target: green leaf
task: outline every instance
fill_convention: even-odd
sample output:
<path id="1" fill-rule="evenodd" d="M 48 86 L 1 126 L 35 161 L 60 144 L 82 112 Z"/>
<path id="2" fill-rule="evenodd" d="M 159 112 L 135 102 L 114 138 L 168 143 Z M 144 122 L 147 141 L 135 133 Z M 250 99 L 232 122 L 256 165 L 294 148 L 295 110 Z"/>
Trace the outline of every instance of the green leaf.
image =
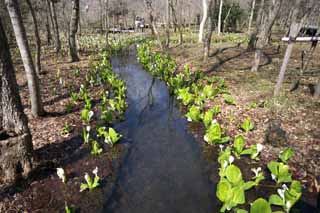
<path id="1" fill-rule="evenodd" d="M 241 135 L 237 135 L 234 140 L 234 142 L 233 146 L 237 155 L 240 155 L 243 150 L 245 144 L 245 140 L 243 136 Z"/>
<path id="2" fill-rule="evenodd" d="M 279 173 L 278 180 L 279 184 L 281 182 L 291 182 L 292 180 L 291 174 L 289 170 L 289 166 L 282 163 L 279 163 Z"/>
<path id="3" fill-rule="evenodd" d="M 206 128 L 208 128 L 212 122 L 214 113 L 212 110 L 208 110 L 207 113 L 206 111 L 203 117 L 203 122 Z"/>
<path id="4" fill-rule="evenodd" d="M 219 123 L 218 122 L 214 122 L 210 125 L 209 129 L 206 130 L 206 135 L 205 133 L 204 139 L 207 143 L 212 144 L 219 144 L 228 142 L 231 139 L 228 137 L 222 137 L 222 131 Z"/>
<path id="5" fill-rule="evenodd" d="M 226 179 L 222 178 L 219 182 L 217 186 L 217 190 L 216 195 L 221 202 L 224 202 L 228 200 L 230 196 L 230 194 L 232 187 L 231 185 Z"/>
<path id="6" fill-rule="evenodd" d="M 270 205 L 265 199 L 261 198 L 260 198 L 256 200 L 255 200 L 251 206 L 250 211 L 250 213 L 272 213 L 272 211 Z"/>
<path id="7" fill-rule="evenodd" d="M 233 193 L 232 192 L 233 196 L 232 202 L 238 205 L 239 204 L 244 204 L 245 202 L 245 194 L 244 189 L 242 185 L 238 185 L 236 186 L 232 189 Z"/>
<path id="8" fill-rule="evenodd" d="M 272 161 L 268 163 L 267 166 L 270 171 L 273 175 L 278 176 L 278 162 Z"/>
<path id="9" fill-rule="evenodd" d="M 300 182 L 295 180 L 291 183 L 291 187 L 290 188 L 294 190 L 298 193 L 301 193 L 302 191 L 302 187 Z"/>
<path id="10" fill-rule="evenodd" d="M 80 188 L 80 192 L 84 191 L 88 189 L 89 189 L 88 184 L 82 183 L 81 182 Z"/>
<path id="11" fill-rule="evenodd" d="M 236 105 L 235 102 L 235 100 L 231 95 L 227 94 L 223 94 L 223 96 L 225 103 L 229 104 L 230 105 Z"/>
<path id="12" fill-rule="evenodd" d="M 237 166 L 233 165 L 229 165 L 226 169 L 226 176 L 228 181 L 229 181 L 234 185 L 238 184 L 242 179 L 242 175 L 241 171 Z"/>
<path id="13" fill-rule="evenodd" d="M 249 182 L 245 182 L 244 185 L 244 189 L 247 190 L 251 189 L 252 187 L 256 186 L 256 183 L 253 181 L 247 181 Z"/>
<path id="14" fill-rule="evenodd" d="M 279 157 L 282 162 L 286 163 L 294 154 L 294 150 L 292 148 L 288 148 L 286 149 L 280 153 Z"/>
<path id="15" fill-rule="evenodd" d="M 250 118 L 246 118 L 241 125 L 240 128 L 246 132 L 248 132 L 254 129 L 255 126 L 254 126 L 253 122 L 251 122 Z"/>
<path id="16" fill-rule="evenodd" d="M 241 209 L 236 209 L 236 213 L 248 213 L 248 211 Z"/>
<path id="17" fill-rule="evenodd" d="M 278 195 L 274 194 L 270 196 L 269 199 L 269 203 L 272 205 L 281 206 L 285 205 L 284 200 Z"/>
<path id="18" fill-rule="evenodd" d="M 189 122 L 194 121 L 198 122 L 201 121 L 201 113 L 200 108 L 196 106 L 192 106 L 189 110 L 189 111 L 186 115 L 187 118 Z"/>
<path id="19" fill-rule="evenodd" d="M 113 128 L 110 127 L 108 131 L 108 134 L 111 140 L 112 144 L 113 144 L 117 143 L 122 136 L 116 132 Z"/>

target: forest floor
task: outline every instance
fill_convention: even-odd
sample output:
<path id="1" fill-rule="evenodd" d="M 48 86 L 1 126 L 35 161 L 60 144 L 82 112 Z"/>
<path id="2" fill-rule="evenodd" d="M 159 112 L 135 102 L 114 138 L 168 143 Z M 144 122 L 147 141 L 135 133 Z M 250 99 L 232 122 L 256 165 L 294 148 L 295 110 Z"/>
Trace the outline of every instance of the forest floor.
<path id="1" fill-rule="evenodd" d="M 308 67 L 301 79 L 300 87 L 295 92 L 289 92 L 291 84 L 299 76 L 301 64 L 301 52 L 309 50 L 310 44 L 296 44 L 287 71 L 281 94 L 277 99 L 272 96 L 286 47 L 285 43 L 274 42 L 272 46 L 265 49 L 263 60 L 258 73 L 251 72 L 251 66 L 255 53 L 246 50 L 246 44 L 239 45 L 235 41 L 213 42 L 208 63 L 203 63 L 202 54 L 203 45 L 197 43 L 195 38 L 187 38 L 190 42 L 170 48 L 169 53 L 176 61 L 178 65 L 189 65 L 194 71 L 199 70 L 203 72 L 208 76 L 218 76 L 223 78 L 232 95 L 236 100 L 236 106 L 226 105 L 223 101 L 219 104 L 223 111 L 217 118 L 226 131 L 226 135 L 244 134 L 239 129 L 239 125 L 245 118 L 250 117 L 254 122 L 256 127 L 254 131 L 247 133 L 246 137 L 248 144 L 260 143 L 266 145 L 267 150 L 262 153 L 261 158 L 265 165 L 272 159 L 277 159 L 280 150 L 291 146 L 295 151 L 295 155 L 289 164 L 293 167 L 294 178 L 301 180 L 311 195 L 310 202 L 316 205 L 317 193 L 320 189 L 320 99 L 312 97 L 310 90 L 310 84 L 320 83 L 320 48 L 316 49 Z M 203 127 L 193 128 L 195 134 L 200 136 L 204 134 Z M 272 39 L 276 41 L 280 37 Z M 180 66 L 181 71 L 184 66 Z"/>
<path id="2" fill-rule="evenodd" d="M 40 76 L 41 88 L 42 97 L 46 113 L 45 117 L 35 118 L 31 115 L 27 83 L 21 60 L 19 56 L 13 52 L 13 58 L 16 70 L 16 76 L 20 90 L 20 94 L 25 111 L 28 117 L 30 130 L 32 134 L 36 168 L 31 177 L 12 188 L 6 194 L 0 194 L 0 212 L 63 212 L 66 204 L 71 208 L 75 203 L 77 208 L 86 209 L 95 212 L 100 212 L 108 192 L 110 193 L 116 178 L 114 174 L 117 172 L 122 155 L 125 151 L 125 145 L 120 144 L 112 149 L 109 149 L 107 145 L 104 146 L 104 151 L 100 156 L 96 157 L 90 154 L 91 148 L 83 144 L 83 140 L 81 136 L 83 126 L 80 116 L 83 107 L 83 103 L 73 103 L 69 95 L 73 92 L 78 93 L 81 85 L 84 81 L 87 72 L 89 71 L 90 57 L 96 57 L 99 53 L 86 51 L 80 54 L 81 62 L 70 63 L 67 56 L 61 56 L 57 59 L 53 49 L 45 47 L 41 62 L 43 71 Z M 84 175 L 87 171 L 93 177 L 92 171 L 96 168 L 95 167 L 99 168 L 98 175 L 103 180 L 99 183 L 104 187 L 100 187 L 92 193 L 85 192 L 79 193 L 80 188 L 80 184 L 84 182 Z M 90 87 L 89 91 L 94 105 L 101 99 L 101 87 Z M 63 184 L 56 174 L 56 167 L 63 167 L 68 177 L 67 183 Z M 94 106 L 94 110 L 98 106 Z"/>

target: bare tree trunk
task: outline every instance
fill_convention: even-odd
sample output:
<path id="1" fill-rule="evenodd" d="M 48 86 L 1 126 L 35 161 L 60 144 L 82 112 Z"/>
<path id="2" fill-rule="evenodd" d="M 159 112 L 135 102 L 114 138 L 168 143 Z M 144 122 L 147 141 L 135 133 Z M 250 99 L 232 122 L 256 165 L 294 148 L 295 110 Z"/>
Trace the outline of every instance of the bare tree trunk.
<path id="1" fill-rule="evenodd" d="M 297 23 L 295 22 L 291 24 L 289 38 L 290 36 L 291 40 L 289 40 L 288 44 L 284 58 L 280 71 L 275 88 L 274 92 L 274 96 L 278 96 L 280 92 L 281 86 L 284 79 L 285 74 L 287 66 L 289 62 L 292 52 L 294 44 L 294 41 L 293 41 L 298 35 L 302 25 L 302 23 Z M 299 10 L 298 8 L 294 9 L 298 11 L 294 12 L 296 17 L 298 14 Z M 298 0 L 299 3 L 300 0 Z"/>
<path id="2" fill-rule="evenodd" d="M 204 33 L 205 25 L 207 21 L 208 17 L 208 0 L 202 0 L 203 8 L 203 15 L 201 23 L 200 22 L 199 35 L 198 42 L 201 43 L 203 42 L 204 37 Z"/>
<path id="3" fill-rule="evenodd" d="M 248 34 L 252 33 L 251 32 L 251 30 L 254 14 L 256 0 L 252 0 L 252 4 L 250 16 L 249 20 L 248 29 Z"/>
<path id="4" fill-rule="evenodd" d="M 26 0 L 27 3 L 31 13 L 34 26 L 34 31 L 36 43 L 36 49 L 35 64 L 35 68 L 38 75 L 41 73 L 41 41 L 38 28 L 38 24 L 35 12 L 30 1 L 31 0 Z"/>
<path id="5" fill-rule="evenodd" d="M 52 23 L 54 30 L 55 38 L 56 54 L 58 55 L 60 53 L 61 49 L 61 43 L 60 39 L 59 28 L 57 19 L 56 10 L 55 2 L 52 0 L 48 0 L 51 2 L 49 2 L 52 18 Z"/>
<path id="6" fill-rule="evenodd" d="M 170 10 L 171 0 L 166 0 L 166 40 L 165 47 L 168 48 L 169 48 L 170 44 Z"/>
<path id="7" fill-rule="evenodd" d="M 273 1 L 273 3 L 270 2 L 269 11 L 269 13 L 267 17 L 265 17 L 260 25 L 259 30 L 258 38 L 257 42 L 256 47 L 255 57 L 252 69 L 251 71 L 255 71 L 254 72 L 258 71 L 260 62 L 261 61 L 262 51 L 264 47 L 268 44 L 268 40 L 269 34 L 272 30 L 272 28 L 280 10 L 282 2 L 282 0 L 276 0 L 278 1 Z"/>
<path id="8" fill-rule="evenodd" d="M 178 23 L 178 20 L 176 12 L 176 8 L 178 3 L 177 4 L 177 0 L 175 2 L 175 6 L 171 0 L 170 8 L 171 6 L 171 8 L 173 20 L 175 27 L 176 28 L 178 29 L 179 33 L 179 45 L 183 43 L 183 35 L 182 28 L 181 24 Z"/>
<path id="9" fill-rule="evenodd" d="M 5 187 L 15 182 L 18 178 L 27 176 L 30 172 L 32 168 L 32 158 L 33 150 L 30 132 L 28 127 L 27 118 L 23 111 L 15 75 L 15 71 L 12 62 L 8 42 L 0 19 L 0 73 L 1 79 L 0 84 L 2 119 L 2 125 L 4 132 L 1 133 L 0 146 L 0 187 Z"/>
<path id="10" fill-rule="evenodd" d="M 222 18 L 223 4 L 223 0 L 220 0 L 219 12 L 218 21 L 218 29 L 217 33 L 218 31 L 218 36 L 220 36 L 221 32 L 222 22 Z"/>
<path id="11" fill-rule="evenodd" d="M 161 49 L 163 50 L 163 46 L 161 41 L 160 36 L 157 30 L 155 22 L 153 13 L 152 0 L 145 0 L 146 9 L 147 9 L 151 25 L 152 34 L 156 36 L 158 42 Z"/>
<path id="12" fill-rule="evenodd" d="M 25 70 L 28 83 L 29 90 L 31 102 L 31 108 L 33 116 L 40 116 L 44 114 L 41 98 L 40 92 L 39 81 L 36 73 L 31 54 L 29 46 L 27 41 L 27 37 L 25 29 L 23 24 L 19 6 L 17 0 L 5 0 L 5 1 L 9 14 L 12 24 L 16 39 L 21 55 Z"/>
<path id="13" fill-rule="evenodd" d="M 106 0 L 105 5 L 106 18 L 105 22 L 106 26 L 105 25 L 106 30 L 105 35 L 106 40 L 106 44 L 109 48 L 109 31 L 110 27 L 109 12 L 109 0 Z"/>
<path id="14" fill-rule="evenodd" d="M 72 62 L 75 62 L 80 60 L 78 56 L 76 42 L 76 34 L 78 30 L 79 18 L 79 7 L 80 5 L 79 0 L 72 0 L 72 12 L 70 24 L 69 44 L 69 52 L 71 59 Z"/>
<path id="15" fill-rule="evenodd" d="M 46 31 L 47 45 L 51 45 L 51 39 L 52 39 L 49 20 L 49 15 L 47 12 L 46 17 Z"/>
<path id="16" fill-rule="evenodd" d="M 253 50 L 255 48 L 256 44 L 257 36 L 259 27 L 263 18 L 264 12 L 264 4 L 265 0 L 261 0 L 258 12 L 257 13 L 257 18 L 254 30 L 250 35 L 250 38 L 247 49 L 249 50 Z"/>
<path id="17" fill-rule="evenodd" d="M 319 98 L 320 96 L 320 83 L 318 83 L 314 86 L 314 90 L 315 90 L 313 95 L 314 95 L 315 98 Z"/>
<path id="18" fill-rule="evenodd" d="M 231 11 L 233 7 L 233 3 L 232 5 L 229 9 L 225 18 L 223 22 L 222 29 L 222 30 L 220 31 L 225 32 L 226 24 L 227 26 L 227 21 L 230 15 Z"/>
<path id="19" fill-rule="evenodd" d="M 210 52 L 211 41 L 212 37 L 214 17 L 213 7 L 213 3 L 212 0 L 209 0 L 208 5 L 209 10 L 208 17 L 209 17 L 208 24 L 208 30 L 205 41 L 204 46 L 204 61 L 205 63 L 209 60 L 208 59 Z"/>

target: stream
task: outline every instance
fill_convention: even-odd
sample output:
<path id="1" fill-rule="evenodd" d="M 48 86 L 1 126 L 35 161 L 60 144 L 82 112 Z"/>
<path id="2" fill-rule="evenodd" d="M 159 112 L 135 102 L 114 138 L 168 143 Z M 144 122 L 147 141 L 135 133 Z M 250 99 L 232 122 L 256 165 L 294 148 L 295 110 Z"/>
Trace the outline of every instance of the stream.
<path id="1" fill-rule="evenodd" d="M 127 84 L 127 96 L 128 108 L 125 115 L 125 121 L 116 125 L 115 128 L 124 136 L 124 140 L 131 146 L 120 170 L 118 179 L 111 198 L 105 203 L 103 212 L 126 213 L 167 213 L 186 213 L 190 212 L 205 213 L 214 212 L 215 193 L 215 187 L 209 180 L 206 162 L 201 156 L 201 148 L 191 133 L 187 132 L 187 121 L 179 111 L 173 98 L 168 94 L 168 90 L 164 82 L 160 81 L 144 70 L 137 60 L 136 50 L 130 50 L 126 55 L 112 57 L 113 68 Z"/>

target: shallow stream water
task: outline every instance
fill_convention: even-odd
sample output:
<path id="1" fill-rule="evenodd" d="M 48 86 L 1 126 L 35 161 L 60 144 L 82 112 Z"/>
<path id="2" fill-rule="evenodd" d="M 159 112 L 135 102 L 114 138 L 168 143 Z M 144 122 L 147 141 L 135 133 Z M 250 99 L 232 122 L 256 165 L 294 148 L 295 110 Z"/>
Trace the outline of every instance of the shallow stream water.
<path id="1" fill-rule="evenodd" d="M 199 213 L 218 212 L 214 208 L 214 185 L 210 183 L 206 168 L 206 164 L 201 155 L 200 146 L 195 140 L 192 134 L 187 132 L 187 121 L 180 112 L 173 99 L 169 94 L 165 83 L 154 78 L 144 70 L 137 60 L 135 49 L 124 56 L 113 57 L 112 62 L 113 68 L 127 84 L 127 94 L 128 108 L 125 116 L 126 120 L 122 123 L 116 125 L 116 129 L 124 135 L 124 139 L 130 143 L 130 149 L 120 170 L 119 178 L 112 196 L 105 205 L 104 212 L 125 213 L 179 213 Z"/>

